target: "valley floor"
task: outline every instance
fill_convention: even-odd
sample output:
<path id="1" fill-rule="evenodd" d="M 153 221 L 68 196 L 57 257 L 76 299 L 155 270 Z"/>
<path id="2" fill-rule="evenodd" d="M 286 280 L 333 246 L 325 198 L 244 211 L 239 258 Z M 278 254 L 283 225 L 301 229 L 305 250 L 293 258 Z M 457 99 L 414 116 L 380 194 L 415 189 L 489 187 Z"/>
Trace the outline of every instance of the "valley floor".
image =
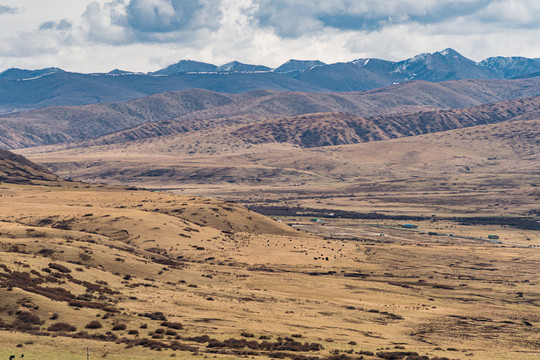
<path id="1" fill-rule="evenodd" d="M 169 358 L 192 359 L 210 357 L 222 359 L 252 358 L 327 359 L 414 359 L 415 353 L 430 359 L 537 359 L 540 355 L 540 252 L 537 232 L 429 221 L 419 222 L 418 232 L 401 229 L 398 221 L 329 219 L 324 225 L 300 216 L 269 219 L 233 203 L 201 197 L 77 183 L 64 183 L 54 186 L 0 184 L 0 357 L 16 356 L 31 359 L 61 359 L 84 358 L 88 349 L 92 358 L 131 359 Z M 526 236 L 521 247 L 464 238 L 487 235 L 490 231 L 501 231 L 501 237 Z M 463 237 L 440 236 L 450 231 Z M 100 326 L 88 326 L 95 320 Z"/>

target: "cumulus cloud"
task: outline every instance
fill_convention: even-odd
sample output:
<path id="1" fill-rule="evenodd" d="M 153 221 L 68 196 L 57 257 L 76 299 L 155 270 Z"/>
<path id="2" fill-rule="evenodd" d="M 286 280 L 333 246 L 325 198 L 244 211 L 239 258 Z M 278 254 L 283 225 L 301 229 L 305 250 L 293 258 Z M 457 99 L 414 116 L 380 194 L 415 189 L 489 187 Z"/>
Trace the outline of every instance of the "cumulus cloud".
<path id="1" fill-rule="evenodd" d="M 72 28 L 72 22 L 67 19 L 63 19 L 59 21 L 48 21 L 43 23 L 39 26 L 39 30 L 53 30 L 66 31 Z"/>
<path id="2" fill-rule="evenodd" d="M 132 0 L 127 2 L 122 0 L 115 0 L 101 5 L 97 2 L 93 2 L 88 5 L 83 17 L 87 39 L 94 42 L 125 44 L 140 42 L 174 42 L 191 41 L 198 31 L 205 33 L 217 30 L 220 25 L 221 13 L 219 9 L 219 0 Z"/>
<path id="3" fill-rule="evenodd" d="M 120 0 L 106 3 L 102 5 L 96 1 L 92 2 L 88 4 L 85 11 L 82 15 L 82 24 L 75 30 L 76 36 L 91 42 L 103 43 L 120 45 L 129 41 L 130 36 L 126 29 L 126 15 L 124 3 Z"/>
<path id="4" fill-rule="evenodd" d="M 289 0 L 95 0 L 76 2 L 72 0 L 48 0 L 55 5 L 32 6 L 37 0 L 17 0 L 21 10 L 0 5 L 3 29 L 0 35 L 0 68 L 35 63 L 34 67 L 61 66 L 80 71 L 106 71 L 118 67 L 139 71 L 150 71 L 187 58 L 219 64 L 234 60 L 276 66 L 291 58 L 318 59 L 328 63 L 364 57 L 375 57 L 392 60 L 399 60 L 424 52 L 431 52 L 451 47 L 473 60 L 481 60 L 491 55 L 540 57 L 539 48 L 531 45 L 537 43 L 540 13 L 540 2 L 536 0 Z"/>
<path id="5" fill-rule="evenodd" d="M 128 21 L 132 28 L 144 32 L 168 32 L 177 30 L 188 22 L 192 15 L 190 13 L 195 11 L 194 7 L 191 3 L 183 9 L 175 9 L 171 1 L 163 0 L 134 0 L 127 6 Z"/>
<path id="6" fill-rule="evenodd" d="M 460 18 L 466 18 L 470 23 L 481 22 L 500 23 L 501 27 L 509 20 L 517 27 L 528 27 L 533 24 L 540 26 L 537 20 L 539 14 L 538 9 L 540 5 L 534 0 L 515 1 L 511 0 L 367 0 L 360 1 L 352 0 L 313 0 L 308 3 L 302 0 L 254 0 L 254 6 L 252 10 L 252 18 L 255 25 L 272 29 L 281 37 L 298 37 L 310 32 L 321 32 L 329 28 L 344 30 L 374 32 L 392 26 L 410 24 L 429 25 L 447 23 Z"/>
<path id="7" fill-rule="evenodd" d="M 488 24 L 494 24 L 504 28 L 515 29 L 527 29 L 540 28 L 540 3 L 535 0 L 524 0 L 520 1 L 506 0 L 500 0 L 491 3 L 482 13 L 478 14 L 478 21 Z"/>
<path id="8" fill-rule="evenodd" d="M 14 14 L 18 12 L 18 9 L 13 7 L 2 5 L 0 5 L 0 14 Z"/>

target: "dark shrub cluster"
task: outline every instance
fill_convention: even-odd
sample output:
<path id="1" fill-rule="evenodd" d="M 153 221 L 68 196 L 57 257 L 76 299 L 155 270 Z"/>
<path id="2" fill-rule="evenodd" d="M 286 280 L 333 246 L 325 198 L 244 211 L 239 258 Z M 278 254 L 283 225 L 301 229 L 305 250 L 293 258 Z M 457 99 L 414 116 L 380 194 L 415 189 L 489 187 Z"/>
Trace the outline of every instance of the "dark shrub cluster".
<path id="1" fill-rule="evenodd" d="M 36 315 L 26 311 L 25 311 L 18 313 L 17 318 L 18 322 L 29 324 L 39 325 L 43 324 L 43 322 L 38 315 Z"/>
<path id="2" fill-rule="evenodd" d="M 210 341 L 212 339 L 207 335 L 201 335 L 203 336 L 188 337 L 184 338 L 184 340 L 189 341 L 191 341 L 199 343 L 205 343 Z"/>
<path id="3" fill-rule="evenodd" d="M 150 320 L 167 321 L 167 317 L 162 313 L 164 312 L 155 312 L 151 313 L 146 313 L 138 314 L 139 317 L 146 317 L 152 319 Z"/>
<path id="4" fill-rule="evenodd" d="M 181 323 L 177 322 L 171 322 L 165 321 L 161 323 L 161 326 L 167 327 L 167 328 L 179 330 L 183 329 L 183 325 Z"/>
<path id="5" fill-rule="evenodd" d="M 110 333 L 104 334 L 90 334 L 86 331 L 82 331 L 75 334 L 67 335 L 65 335 L 74 338 L 86 339 L 102 341 L 117 341 L 118 337 L 114 334 Z"/>
<path id="6" fill-rule="evenodd" d="M 159 264 L 169 266 L 172 268 L 178 269 L 182 268 L 182 264 L 176 261 L 166 258 L 160 258 L 152 257 L 152 261 Z"/>
<path id="7" fill-rule="evenodd" d="M 43 276 L 36 271 L 26 272 L 11 271 L 7 270 L 7 273 L 0 273 L 0 285 L 11 287 L 17 287 L 29 292 L 35 293 L 56 301 L 68 302 L 70 306 L 83 307 L 99 309 L 109 312 L 118 312 L 118 310 L 108 304 L 88 301 L 83 301 L 77 300 L 77 297 L 69 291 L 61 287 L 39 286 L 46 282 L 61 283 L 59 279 L 53 276 Z M 71 274 L 59 272 L 54 274 L 61 278 L 65 278 L 75 283 L 83 284 L 86 283 L 72 278 Z M 45 268 L 44 270 L 50 270 L 49 268 Z"/>
<path id="8" fill-rule="evenodd" d="M 222 348 L 237 349 L 248 348 L 254 350 L 277 351 L 286 351 L 307 352 L 311 351 L 316 352 L 324 348 L 321 344 L 315 343 L 309 343 L 307 342 L 303 343 L 290 339 L 280 340 L 273 342 L 264 341 L 260 343 L 256 340 L 237 339 L 232 338 L 222 341 L 211 339 L 208 342 L 208 348 Z"/>
<path id="9" fill-rule="evenodd" d="M 179 343 L 180 342 L 174 341 L 168 343 L 153 339 L 146 338 L 133 340 L 134 339 L 121 338 L 118 342 L 127 344 L 129 347 L 136 346 L 141 346 L 155 350 L 161 350 L 166 349 L 184 351 L 195 352 L 199 350 L 195 347 Z"/>
<path id="10" fill-rule="evenodd" d="M 119 331 L 126 330 L 127 326 L 124 324 L 117 324 L 113 326 L 112 330 L 115 331 Z"/>
<path id="11" fill-rule="evenodd" d="M 53 324 L 47 328 L 48 331 L 61 332 L 72 332 L 76 331 L 76 327 L 72 325 L 65 323 L 59 322 Z"/>
<path id="12" fill-rule="evenodd" d="M 397 351 L 392 352 L 379 352 L 376 354 L 379 358 L 387 360 L 429 360 L 431 359 L 429 357 L 424 355 L 422 356 L 415 352 Z M 448 358 L 433 357 L 431 360 L 449 360 Z"/>
<path id="13" fill-rule="evenodd" d="M 309 356 L 299 354 L 295 354 L 280 352 L 272 352 L 267 355 L 271 358 L 282 359 L 288 358 L 294 360 L 362 360 L 365 358 L 362 356 L 358 357 L 354 357 L 344 354 L 334 355 L 330 355 L 325 357 Z"/>
<path id="14" fill-rule="evenodd" d="M 74 300 L 70 300 L 68 304 L 73 307 L 88 308 L 99 309 L 108 312 L 113 313 L 117 313 L 120 311 L 114 307 L 107 304 L 97 302 L 89 301 Z"/>
<path id="15" fill-rule="evenodd" d="M 56 250 L 45 248 L 38 250 L 38 254 L 44 257 L 48 257 L 52 255 L 55 251 Z"/>
<path id="16" fill-rule="evenodd" d="M 98 329 L 103 327 L 101 323 L 98 321 L 92 321 L 84 326 L 86 327 L 84 328 L 89 329 Z"/>
<path id="17" fill-rule="evenodd" d="M 58 271 L 62 273 L 71 273 L 71 270 L 68 268 L 60 264 L 54 263 L 49 263 L 48 266 L 50 268 Z"/>

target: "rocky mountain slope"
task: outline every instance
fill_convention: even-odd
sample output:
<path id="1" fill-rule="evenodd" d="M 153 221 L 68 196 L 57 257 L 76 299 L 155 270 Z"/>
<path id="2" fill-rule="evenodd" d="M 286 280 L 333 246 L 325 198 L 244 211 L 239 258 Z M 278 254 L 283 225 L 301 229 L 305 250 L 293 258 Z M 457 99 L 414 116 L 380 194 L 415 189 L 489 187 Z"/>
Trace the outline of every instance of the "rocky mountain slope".
<path id="1" fill-rule="evenodd" d="M 333 64 L 325 64 L 317 60 L 291 60 L 274 69 L 261 65 L 245 64 L 235 61 L 220 66 L 189 60 L 183 60 L 159 70 L 148 73 L 138 73 L 122 71 L 112 71 L 108 73 L 82 74 L 67 72 L 54 68 L 38 70 L 8 69 L 0 74 L 0 114 L 55 105 L 79 105 L 95 103 L 126 101 L 153 94 L 197 88 L 226 93 L 238 93 L 262 89 L 311 92 L 362 91 L 414 80 L 435 82 L 465 79 L 500 79 L 523 76 L 540 71 L 540 60 L 516 57 L 509 58 L 495 57 L 476 63 L 450 48 L 439 52 L 421 54 L 402 61 L 391 61 L 368 58 Z"/>
<path id="2" fill-rule="evenodd" d="M 32 146 L 54 144 L 91 139 L 102 136 L 102 143 L 111 143 L 148 138 L 226 125 L 248 123 L 279 117 L 315 113 L 338 112 L 362 117 L 383 114 L 413 112 L 424 110 L 460 108 L 509 99 L 540 96 L 540 78 L 518 80 L 465 80 L 435 83 L 416 81 L 365 92 L 327 93 L 315 93 L 260 91 L 237 94 L 223 94 L 202 90 L 192 90 L 151 96 L 126 103 L 112 104 L 99 104 L 71 107 L 54 107 L 7 115 L 0 117 L 0 146 L 13 149 Z"/>
<path id="3" fill-rule="evenodd" d="M 341 113 L 319 114 L 310 114 L 260 122 L 239 127 L 233 130 L 225 136 L 237 137 L 244 141 L 255 144 L 266 143 L 288 143 L 304 147 L 317 147 L 375 141 L 433 133 L 460 128 L 496 123 L 506 121 L 535 119 L 540 117 L 540 97 L 507 101 L 461 109 L 429 111 L 403 114 L 393 114 L 364 118 L 356 117 Z"/>

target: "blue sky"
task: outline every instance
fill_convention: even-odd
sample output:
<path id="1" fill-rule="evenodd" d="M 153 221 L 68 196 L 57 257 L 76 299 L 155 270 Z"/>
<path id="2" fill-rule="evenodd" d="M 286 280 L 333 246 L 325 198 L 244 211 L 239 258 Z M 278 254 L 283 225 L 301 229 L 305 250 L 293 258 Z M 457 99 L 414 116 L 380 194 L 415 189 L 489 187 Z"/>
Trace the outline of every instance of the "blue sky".
<path id="1" fill-rule="evenodd" d="M 319 59 L 328 63 L 367 57 L 400 60 L 424 52 L 431 52 L 450 47 L 477 62 L 492 55 L 540 57 L 540 1 L 536 0 L 114 0 L 85 1 L 77 0 L 0 0 L 0 70 L 10 67 L 37 68 L 56 66 L 67 70 L 84 72 L 107 71 L 117 68 L 134 71 L 152 71 L 182 59 L 210 62 L 218 65 L 234 60 L 271 66 L 277 66 L 289 59 Z"/>

